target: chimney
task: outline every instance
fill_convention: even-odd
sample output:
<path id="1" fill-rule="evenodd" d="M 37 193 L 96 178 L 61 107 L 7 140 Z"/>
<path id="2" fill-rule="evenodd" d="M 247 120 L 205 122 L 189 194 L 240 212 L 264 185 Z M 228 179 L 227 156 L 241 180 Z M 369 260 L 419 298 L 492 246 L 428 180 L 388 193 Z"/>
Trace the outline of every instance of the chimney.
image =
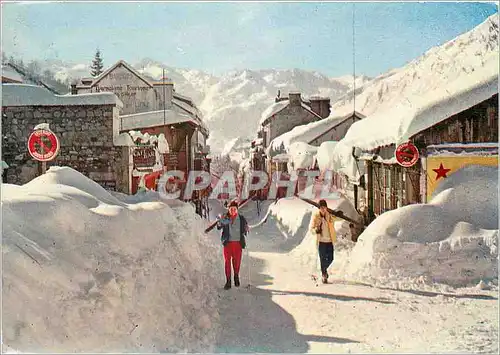
<path id="1" fill-rule="evenodd" d="M 71 95 L 76 95 L 78 94 L 77 89 L 77 84 L 71 84 Z"/>
<path id="2" fill-rule="evenodd" d="M 289 93 L 289 98 L 290 106 L 300 106 L 301 104 L 301 94 L 296 92 L 292 92 L 294 93 Z"/>
<path id="3" fill-rule="evenodd" d="M 311 97 L 310 100 L 311 106 L 311 110 L 323 118 L 327 118 L 330 115 L 331 111 L 330 100 L 329 98 L 315 97 Z"/>
<path id="4" fill-rule="evenodd" d="M 162 110 L 165 102 L 165 108 L 168 109 L 172 107 L 172 102 L 174 90 L 174 85 L 171 79 L 167 77 L 162 78 L 154 83 L 154 88 L 156 92 L 157 96 L 157 109 Z"/>

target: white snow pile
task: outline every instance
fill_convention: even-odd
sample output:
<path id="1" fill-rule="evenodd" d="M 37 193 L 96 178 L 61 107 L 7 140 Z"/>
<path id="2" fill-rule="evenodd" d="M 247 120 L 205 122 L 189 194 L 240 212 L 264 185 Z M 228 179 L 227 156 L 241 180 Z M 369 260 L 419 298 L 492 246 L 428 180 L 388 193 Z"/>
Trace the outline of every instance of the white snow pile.
<path id="1" fill-rule="evenodd" d="M 350 256 L 348 265 L 344 265 L 342 272 L 346 278 L 399 287 L 412 287 L 420 283 L 427 284 L 442 284 L 454 287 L 463 287 L 480 282 L 496 282 L 498 274 L 498 167 L 471 166 L 461 169 L 442 182 L 431 202 L 427 204 L 411 205 L 382 214 L 362 233 Z"/>
<path id="2" fill-rule="evenodd" d="M 332 170 L 334 165 L 333 158 L 333 152 L 338 142 L 334 141 L 326 141 L 319 146 L 317 150 L 316 158 L 320 171 Z"/>
<path id="3" fill-rule="evenodd" d="M 318 148 L 302 142 L 298 142 L 291 144 L 288 150 L 288 154 L 290 158 L 289 162 L 291 170 L 304 169 L 312 168 L 314 165 L 316 153 Z"/>
<path id="4" fill-rule="evenodd" d="M 3 348 L 25 352 L 105 352 L 199 352 L 213 349 L 218 330 L 217 294 L 213 285 L 220 281 L 216 275 L 222 268 L 218 247 L 203 233 L 203 223 L 188 203 L 166 204 L 145 194 L 135 203 L 126 203 L 124 198 L 117 198 L 81 174 L 67 167 L 51 167 L 45 174 L 22 186 L 2 184 L 3 260 Z"/>

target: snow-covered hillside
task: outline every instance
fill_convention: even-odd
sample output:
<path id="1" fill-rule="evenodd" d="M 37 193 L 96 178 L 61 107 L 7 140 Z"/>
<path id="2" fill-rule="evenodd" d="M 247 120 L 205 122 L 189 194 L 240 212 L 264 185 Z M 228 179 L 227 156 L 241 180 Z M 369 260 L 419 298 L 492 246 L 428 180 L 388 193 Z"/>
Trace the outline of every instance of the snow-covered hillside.
<path id="1" fill-rule="evenodd" d="M 421 56 L 402 67 L 392 70 L 377 77 L 355 90 L 356 110 L 367 116 L 375 112 L 392 106 L 401 100 L 414 94 L 422 94 L 445 85 L 450 82 L 469 75 L 479 68 L 488 66 L 493 61 L 498 67 L 499 57 L 499 16 L 497 12 L 475 28 L 440 46 L 433 47 Z M 351 112 L 353 107 L 354 93 L 350 91 L 333 105 L 332 111 L 340 114 Z"/>
<path id="2" fill-rule="evenodd" d="M 220 276 L 221 265 L 218 246 L 203 231 L 204 224 L 191 206 L 176 200 L 161 202 L 156 193 L 132 196 L 113 195 L 75 170 L 67 167 L 51 167 L 45 174 L 22 186 L 2 184 L 2 253 L 3 265 L 2 316 L 2 345 L 22 352 L 198 352 L 213 349 L 218 334 L 219 314 L 217 308 L 218 297 L 213 285 L 221 283 Z"/>

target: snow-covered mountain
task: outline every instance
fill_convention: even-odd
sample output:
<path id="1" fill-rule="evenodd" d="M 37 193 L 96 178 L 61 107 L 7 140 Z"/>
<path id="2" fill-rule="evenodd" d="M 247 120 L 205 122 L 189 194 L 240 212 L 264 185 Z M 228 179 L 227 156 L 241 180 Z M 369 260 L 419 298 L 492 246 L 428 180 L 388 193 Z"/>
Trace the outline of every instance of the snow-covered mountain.
<path id="1" fill-rule="evenodd" d="M 244 148 L 249 141 L 255 137 L 258 127 L 258 122 L 263 111 L 272 104 L 279 90 L 281 96 L 286 95 L 291 91 L 300 91 L 306 98 L 313 95 L 328 96 L 334 102 L 353 87 L 353 77 L 348 75 L 344 76 L 339 79 L 328 77 L 320 73 L 297 69 L 285 70 L 246 70 L 232 71 L 224 74 L 220 77 L 216 77 L 198 70 L 180 69 L 166 66 L 159 62 L 149 59 L 145 59 L 134 65 L 139 71 L 155 79 L 161 78 L 163 67 L 167 76 L 174 81 L 176 91 L 192 97 L 198 105 L 210 130 L 209 142 L 214 153 L 226 153 Z M 361 76 L 356 79 L 356 86 L 369 80 L 366 76 Z M 240 144 L 235 145 L 236 139 Z"/>
<path id="2" fill-rule="evenodd" d="M 211 130 L 211 137 L 210 142 L 213 148 L 224 147 L 227 141 L 236 137 L 247 139 L 255 137 L 262 112 L 274 102 L 279 90 L 281 96 L 287 96 L 290 91 L 300 91 L 306 98 L 313 95 L 317 95 L 329 97 L 333 103 L 352 87 L 351 86 L 316 72 L 311 72 L 295 69 L 290 70 L 261 70 L 257 71 L 247 70 L 228 73 L 221 77 L 219 81 L 208 89 L 204 99 L 201 103 L 200 108 L 205 115 L 205 119 Z"/>
<path id="3" fill-rule="evenodd" d="M 419 95 L 444 86 L 452 81 L 468 76 L 479 68 L 496 68 L 498 73 L 499 53 L 499 17 L 498 13 L 491 16 L 485 21 L 471 30 L 440 46 L 433 47 L 421 56 L 402 67 L 387 72 L 367 82 L 362 86 L 356 88 L 355 98 L 356 110 L 367 116 L 379 110 L 383 110 L 394 105 L 403 98 L 413 95 Z M 332 112 L 342 114 L 353 110 L 354 94 L 352 90 L 333 105 Z"/>
<path id="4" fill-rule="evenodd" d="M 158 61 L 146 58 L 137 63 L 131 63 L 137 70 L 145 75 L 154 79 L 160 79 L 165 68 L 165 75 L 173 80 L 175 90 L 180 93 L 191 97 L 199 107 L 210 130 L 210 136 L 209 143 L 214 153 L 221 153 L 228 148 L 227 144 L 237 138 L 241 142 L 249 142 L 256 134 L 260 117 L 263 111 L 273 103 L 279 89 L 281 96 L 286 96 L 291 91 L 300 91 L 305 98 L 315 95 L 330 97 L 332 103 L 353 88 L 354 80 L 352 75 L 346 75 L 339 78 L 330 78 L 318 72 L 307 71 L 298 69 L 282 70 L 243 70 L 227 72 L 219 77 L 211 75 L 199 70 L 170 67 Z M 44 69 L 49 69 L 55 73 L 58 78 L 64 79 L 68 78 L 73 79 L 89 76 L 89 64 L 65 63 L 58 60 L 51 60 L 40 63 Z M 358 76 L 356 80 L 356 87 L 370 80 L 367 76 Z M 105 63 L 106 67 L 114 63 Z"/>

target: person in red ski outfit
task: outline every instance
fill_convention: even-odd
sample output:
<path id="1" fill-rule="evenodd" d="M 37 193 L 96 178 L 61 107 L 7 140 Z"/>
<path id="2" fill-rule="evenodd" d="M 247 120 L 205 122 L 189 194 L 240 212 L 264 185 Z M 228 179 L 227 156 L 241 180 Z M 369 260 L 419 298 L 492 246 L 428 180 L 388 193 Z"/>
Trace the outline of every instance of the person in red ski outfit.
<path id="1" fill-rule="evenodd" d="M 219 215 L 217 219 L 217 229 L 222 230 L 221 239 L 223 246 L 223 251 L 225 266 L 226 283 L 223 289 L 227 290 L 231 288 L 231 263 L 234 273 L 234 285 L 239 288 L 240 284 L 239 274 L 242 256 L 242 251 L 246 246 L 246 242 L 245 238 L 248 233 L 249 229 L 247 221 L 243 215 L 239 214 L 237 201 L 233 201 L 228 206 L 228 212 L 224 216 Z"/>

